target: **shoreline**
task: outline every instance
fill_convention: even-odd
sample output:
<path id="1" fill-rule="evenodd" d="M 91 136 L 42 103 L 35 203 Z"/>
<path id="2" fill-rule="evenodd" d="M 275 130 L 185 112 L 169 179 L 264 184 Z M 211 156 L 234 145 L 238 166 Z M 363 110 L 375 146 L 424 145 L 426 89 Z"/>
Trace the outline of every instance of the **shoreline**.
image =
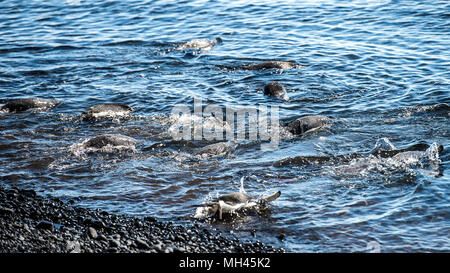
<path id="1" fill-rule="evenodd" d="M 195 224 L 179 225 L 159 221 L 152 217 L 136 217 L 109 213 L 101 210 L 77 207 L 71 199 L 66 201 L 50 196 L 41 196 L 32 190 L 26 190 L 0 183 L 0 253 L 285 253 L 284 249 L 266 245 L 259 242 L 251 243 L 243 243 L 240 239 L 227 237 L 218 232 L 202 228 Z"/>

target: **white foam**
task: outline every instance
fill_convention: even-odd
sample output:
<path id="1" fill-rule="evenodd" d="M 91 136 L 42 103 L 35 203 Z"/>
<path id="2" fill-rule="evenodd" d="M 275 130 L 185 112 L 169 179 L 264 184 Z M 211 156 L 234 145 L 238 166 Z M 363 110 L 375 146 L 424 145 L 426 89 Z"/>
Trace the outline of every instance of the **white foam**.
<path id="1" fill-rule="evenodd" d="M 392 144 L 390 140 L 388 138 L 384 137 L 379 139 L 378 139 L 374 147 L 374 150 L 377 151 L 390 151 L 397 150 L 397 149 L 394 144 Z"/>
<path id="2" fill-rule="evenodd" d="M 128 111 L 113 111 L 107 110 L 109 111 L 103 111 L 95 113 L 92 114 L 93 117 L 96 118 L 115 117 L 121 117 L 129 115 L 130 112 Z"/>

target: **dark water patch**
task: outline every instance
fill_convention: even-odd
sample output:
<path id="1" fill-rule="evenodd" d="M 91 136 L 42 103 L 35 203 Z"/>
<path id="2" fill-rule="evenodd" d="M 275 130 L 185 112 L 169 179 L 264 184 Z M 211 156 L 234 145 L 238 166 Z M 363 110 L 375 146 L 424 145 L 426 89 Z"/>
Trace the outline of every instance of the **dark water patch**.
<path id="1" fill-rule="evenodd" d="M 48 47 L 46 47 L 40 46 L 42 47 L 36 46 L 23 46 L 21 47 L 4 48 L 0 48 L 0 54 L 15 52 L 29 52 L 38 51 L 36 52 L 44 51 L 48 50 Z"/>
<path id="2" fill-rule="evenodd" d="M 106 43 L 102 45 L 105 46 L 142 46 L 147 44 L 148 45 L 157 46 L 153 43 L 149 44 L 148 42 L 140 40 L 125 40 L 127 41 L 122 41 L 110 43 Z M 158 44 L 156 45 L 160 45 L 162 44 Z"/>

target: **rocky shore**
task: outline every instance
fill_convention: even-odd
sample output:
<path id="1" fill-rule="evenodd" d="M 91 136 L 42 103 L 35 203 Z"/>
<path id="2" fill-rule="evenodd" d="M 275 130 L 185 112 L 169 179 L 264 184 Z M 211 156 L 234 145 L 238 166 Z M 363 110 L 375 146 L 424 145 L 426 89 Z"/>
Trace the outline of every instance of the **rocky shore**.
<path id="1" fill-rule="evenodd" d="M 37 195 L 35 191 L 9 187 L 0 184 L 0 253 L 148 253 L 277 253 L 284 252 L 284 250 L 265 245 L 259 242 L 253 243 L 244 243 L 236 238 L 227 237 L 218 232 L 200 228 L 197 224 L 186 226 L 176 225 L 159 221 L 151 216 L 143 218 L 112 214 L 104 211 L 88 209 L 75 206 L 73 200 L 65 201 L 56 198 Z"/>

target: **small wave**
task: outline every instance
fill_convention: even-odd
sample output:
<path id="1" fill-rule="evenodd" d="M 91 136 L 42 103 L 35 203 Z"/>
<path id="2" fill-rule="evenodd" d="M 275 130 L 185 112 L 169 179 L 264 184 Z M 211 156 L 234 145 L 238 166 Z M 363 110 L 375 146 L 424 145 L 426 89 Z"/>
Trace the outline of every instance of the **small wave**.
<path id="1" fill-rule="evenodd" d="M 85 47 L 76 46 L 68 45 L 60 45 L 62 46 L 57 46 L 50 49 L 48 50 L 79 50 L 88 49 Z"/>
<path id="2" fill-rule="evenodd" d="M 126 41 L 112 42 L 103 44 L 103 46 L 138 46 L 146 44 L 148 42 L 141 40 L 124 40 Z"/>
<path id="3" fill-rule="evenodd" d="M 48 52 L 62 50 L 77 50 L 88 49 L 85 47 L 69 45 L 61 45 L 59 46 L 32 46 L 16 47 L 6 48 L 0 49 L 0 54 L 5 53 L 29 52 L 31 53 L 38 52 Z"/>
<path id="4" fill-rule="evenodd" d="M 40 46 L 25 46 L 21 47 L 16 47 L 6 48 L 0 49 L 0 54 L 7 53 L 19 52 L 23 52 L 30 51 L 30 52 L 41 51 L 49 50 L 50 47 Z"/>

